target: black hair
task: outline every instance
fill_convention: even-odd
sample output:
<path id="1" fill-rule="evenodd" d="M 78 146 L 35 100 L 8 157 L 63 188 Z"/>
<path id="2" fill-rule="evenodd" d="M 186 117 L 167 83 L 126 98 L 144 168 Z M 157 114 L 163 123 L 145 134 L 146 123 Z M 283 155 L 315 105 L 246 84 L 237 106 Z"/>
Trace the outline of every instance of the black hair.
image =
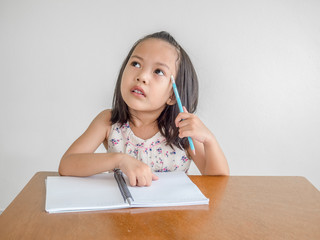
<path id="1" fill-rule="evenodd" d="M 190 113 L 194 113 L 197 107 L 198 99 L 198 79 L 192 63 L 188 55 L 185 51 L 168 32 L 160 31 L 146 36 L 138 40 L 132 47 L 122 65 L 117 80 L 113 98 L 111 120 L 112 124 L 118 123 L 125 124 L 126 122 L 131 120 L 131 118 L 127 104 L 124 101 L 121 94 L 121 86 L 122 76 L 126 66 L 131 56 L 137 45 L 146 40 L 151 38 L 163 40 L 174 46 L 178 54 L 178 68 L 177 75 L 175 80 L 178 91 L 179 92 L 182 104 Z M 181 149 L 187 149 L 189 145 L 186 137 L 182 139 L 178 137 L 179 133 L 179 129 L 175 125 L 175 119 L 179 112 L 178 104 L 170 105 L 167 104 L 159 116 L 157 120 L 158 127 L 160 132 L 166 139 L 167 144 L 171 146 L 174 145 Z"/>

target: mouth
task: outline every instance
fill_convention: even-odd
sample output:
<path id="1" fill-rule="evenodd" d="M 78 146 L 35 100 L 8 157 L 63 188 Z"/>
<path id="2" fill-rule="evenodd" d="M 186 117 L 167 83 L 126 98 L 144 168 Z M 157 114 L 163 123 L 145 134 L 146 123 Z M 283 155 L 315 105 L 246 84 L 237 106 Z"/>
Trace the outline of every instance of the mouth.
<path id="1" fill-rule="evenodd" d="M 145 95 L 144 90 L 140 87 L 136 86 L 132 88 L 131 91 L 134 95 L 138 96 L 142 96 L 145 97 Z"/>

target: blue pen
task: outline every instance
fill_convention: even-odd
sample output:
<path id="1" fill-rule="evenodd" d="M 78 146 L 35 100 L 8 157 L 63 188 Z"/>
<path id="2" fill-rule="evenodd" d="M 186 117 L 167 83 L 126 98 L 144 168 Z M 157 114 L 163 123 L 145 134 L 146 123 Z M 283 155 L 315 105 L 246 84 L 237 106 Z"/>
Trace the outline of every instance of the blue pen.
<path id="1" fill-rule="evenodd" d="M 183 108 L 179 95 L 176 85 L 173 75 L 171 75 L 171 77 L 170 77 L 172 82 L 173 88 L 174 93 L 176 98 L 179 109 L 180 112 L 184 112 Z M 195 148 L 192 140 L 191 137 L 188 137 L 189 144 L 191 149 L 194 154 L 195 154 Z"/>

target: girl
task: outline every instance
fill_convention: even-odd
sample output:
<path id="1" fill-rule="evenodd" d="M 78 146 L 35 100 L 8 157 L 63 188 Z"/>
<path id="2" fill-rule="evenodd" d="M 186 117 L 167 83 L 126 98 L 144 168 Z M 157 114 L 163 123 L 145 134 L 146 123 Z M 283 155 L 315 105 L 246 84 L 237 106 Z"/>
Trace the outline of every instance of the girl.
<path id="1" fill-rule="evenodd" d="M 132 48 L 122 65 L 115 88 L 112 109 L 103 111 L 94 119 L 88 128 L 70 147 L 63 156 L 60 162 L 59 171 L 60 175 L 87 176 L 119 168 L 126 174 L 132 186 L 150 186 L 152 181 L 159 178 L 152 172 L 165 171 L 188 171 L 192 159 L 202 174 L 211 175 L 229 175 L 229 169 L 227 161 L 214 136 L 195 114 L 191 114 L 196 110 L 198 99 L 198 80 L 192 64 L 187 54 L 168 32 L 159 32 L 147 36 L 137 41 Z M 179 113 L 170 79 L 170 75 L 174 76 L 184 109 L 184 113 Z M 94 153 L 102 142 L 106 148 L 108 153 Z M 192 137 L 195 147 L 196 155 L 190 149 L 187 138 Z"/>

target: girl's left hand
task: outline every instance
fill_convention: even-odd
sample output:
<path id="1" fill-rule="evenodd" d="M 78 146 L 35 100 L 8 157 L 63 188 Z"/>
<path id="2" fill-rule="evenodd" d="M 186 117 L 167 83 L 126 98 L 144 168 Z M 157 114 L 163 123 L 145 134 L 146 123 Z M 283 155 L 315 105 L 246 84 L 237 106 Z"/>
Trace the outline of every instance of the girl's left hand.
<path id="1" fill-rule="evenodd" d="M 176 116 L 175 123 L 176 127 L 179 127 L 179 137 L 181 138 L 186 137 L 190 137 L 204 144 L 205 144 L 210 141 L 214 137 L 210 130 L 209 130 L 197 116 L 188 112 L 186 108 L 183 105 L 184 112 L 178 114 L 177 118 Z"/>

